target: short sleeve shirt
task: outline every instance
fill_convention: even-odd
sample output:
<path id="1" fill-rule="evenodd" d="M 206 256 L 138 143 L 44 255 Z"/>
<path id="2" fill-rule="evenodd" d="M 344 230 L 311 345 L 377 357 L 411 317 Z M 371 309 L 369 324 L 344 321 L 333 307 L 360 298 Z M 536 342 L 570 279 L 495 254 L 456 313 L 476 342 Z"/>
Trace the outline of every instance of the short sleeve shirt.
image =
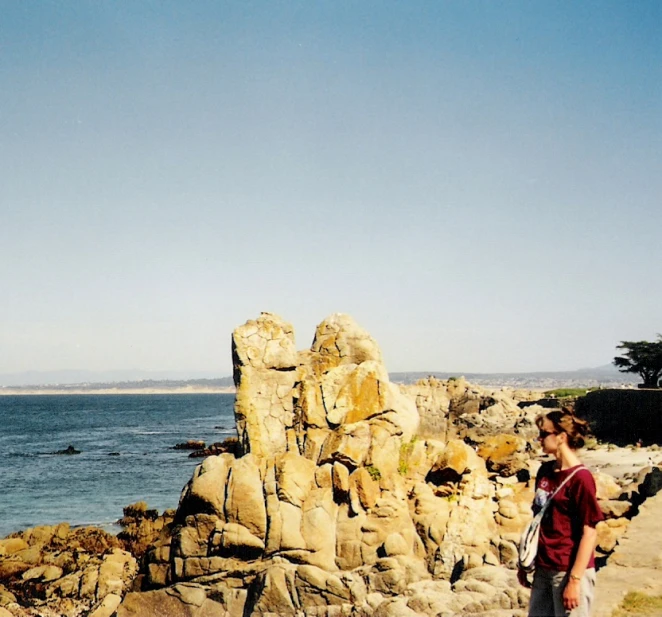
<path id="1" fill-rule="evenodd" d="M 584 467 L 578 471 L 554 497 L 546 511 L 541 524 L 536 566 L 543 569 L 559 571 L 567 571 L 573 564 L 582 535 L 584 526 L 594 527 L 604 518 L 596 497 L 596 487 L 594 479 L 590 471 Z M 538 512 L 559 484 L 577 468 L 575 467 L 564 470 L 555 470 L 555 461 L 542 464 L 536 479 L 536 492 L 533 504 L 533 511 Z M 594 567 L 594 554 L 587 567 Z"/>

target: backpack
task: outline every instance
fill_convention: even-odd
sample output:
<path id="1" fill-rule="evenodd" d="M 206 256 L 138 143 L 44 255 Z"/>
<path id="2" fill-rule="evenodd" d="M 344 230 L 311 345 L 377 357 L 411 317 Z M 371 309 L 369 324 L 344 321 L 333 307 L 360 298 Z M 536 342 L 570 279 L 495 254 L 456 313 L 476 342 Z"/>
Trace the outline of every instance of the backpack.
<path id="1" fill-rule="evenodd" d="M 518 561 L 518 567 L 522 570 L 528 573 L 532 572 L 535 567 L 535 561 L 538 548 L 540 528 L 541 522 L 547 508 L 550 504 L 553 498 L 568 481 L 581 469 L 586 468 L 581 464 L 557 487 L 549 497 L 541 509 L 525 527 L 520 539 Z"/>

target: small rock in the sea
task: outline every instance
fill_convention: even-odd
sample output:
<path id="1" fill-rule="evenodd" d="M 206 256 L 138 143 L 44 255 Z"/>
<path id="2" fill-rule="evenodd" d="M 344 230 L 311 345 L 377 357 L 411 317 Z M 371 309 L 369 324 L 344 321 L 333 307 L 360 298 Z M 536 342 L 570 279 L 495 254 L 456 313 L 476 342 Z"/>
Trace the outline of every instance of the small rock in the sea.
<path id="1" fill-rule="evenodd" d="M 110 456 L 120 456 L 120 452 L 111 452 L 107 454 Z"/>
<path id="2" fill-rule="evenodd" d="M 174 445 L 174 450 L 200 450 L 204 449 L 206 445 L 204 441 L 198 440 L 188 440 L 188 441 Z"/>
<path id="3" fill-rule="evenodd" d="M 231 437 L 222 442 L 217 442 L 204 449 L 194 451 L 189 454 L 189 458 L 201 458 L 213 455 L 218 455 L 224 453 L 237 453 L 238 441 L 236 437 Z"/>
<path id="4" fill-rule="evenodd" d="M 57 451 L 56 450 L 55 454 L 62 455 L 72 455 L 79 454 L 82 452 L 78 450 L 77 450 L 71 445 L 69 445 L 66 449 Z"/>

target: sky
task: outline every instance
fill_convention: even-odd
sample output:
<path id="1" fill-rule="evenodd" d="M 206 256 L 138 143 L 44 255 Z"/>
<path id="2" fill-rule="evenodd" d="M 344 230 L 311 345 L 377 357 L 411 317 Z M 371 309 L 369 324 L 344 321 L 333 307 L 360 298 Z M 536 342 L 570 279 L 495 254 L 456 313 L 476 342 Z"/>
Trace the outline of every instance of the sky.
<path id="1" fill-rule="evenodd" d="M 609 364 L 620 340 L 653 340 L 662 329 L 662 166 L 662 4 L 656 0 L 590 1 L 267 1 L 0 0 L 0 373 L 70 369 L 231 373 L 231 330 L 267 310 L 293 324 L 298 349 L 309 348 L 317 324 L 334 312 L 348 313 L 379 342 L 388 371 L 508 372 L 565 370 Z"/>

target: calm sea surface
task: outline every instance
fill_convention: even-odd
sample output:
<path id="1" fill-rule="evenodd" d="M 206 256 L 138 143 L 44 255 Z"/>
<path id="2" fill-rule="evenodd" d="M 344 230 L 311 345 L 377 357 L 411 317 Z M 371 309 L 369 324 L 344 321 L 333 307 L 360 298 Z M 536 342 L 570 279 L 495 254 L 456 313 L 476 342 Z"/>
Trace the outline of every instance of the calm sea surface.
<path id="1" fill-rule="evenodd" d="M 177 506 L 180 492 L 201 460 L 188 458 L 189 452 L 173 450 L 175 444 L 191 439 L 201 439 L 210 444 L 234 435 L 233 394 L 117 395 L 0 396 L 0 538 L 11 532 L 37 525 L 69 521 L 72 525 L 93 524 L 118 532 L 113 523 L 121 517 L 123 506 L 142 500 L 160 511 Z M 70 445 L 82 453 L 77 455 L 57 455 L 52 452 L 65 449 Z"/>

